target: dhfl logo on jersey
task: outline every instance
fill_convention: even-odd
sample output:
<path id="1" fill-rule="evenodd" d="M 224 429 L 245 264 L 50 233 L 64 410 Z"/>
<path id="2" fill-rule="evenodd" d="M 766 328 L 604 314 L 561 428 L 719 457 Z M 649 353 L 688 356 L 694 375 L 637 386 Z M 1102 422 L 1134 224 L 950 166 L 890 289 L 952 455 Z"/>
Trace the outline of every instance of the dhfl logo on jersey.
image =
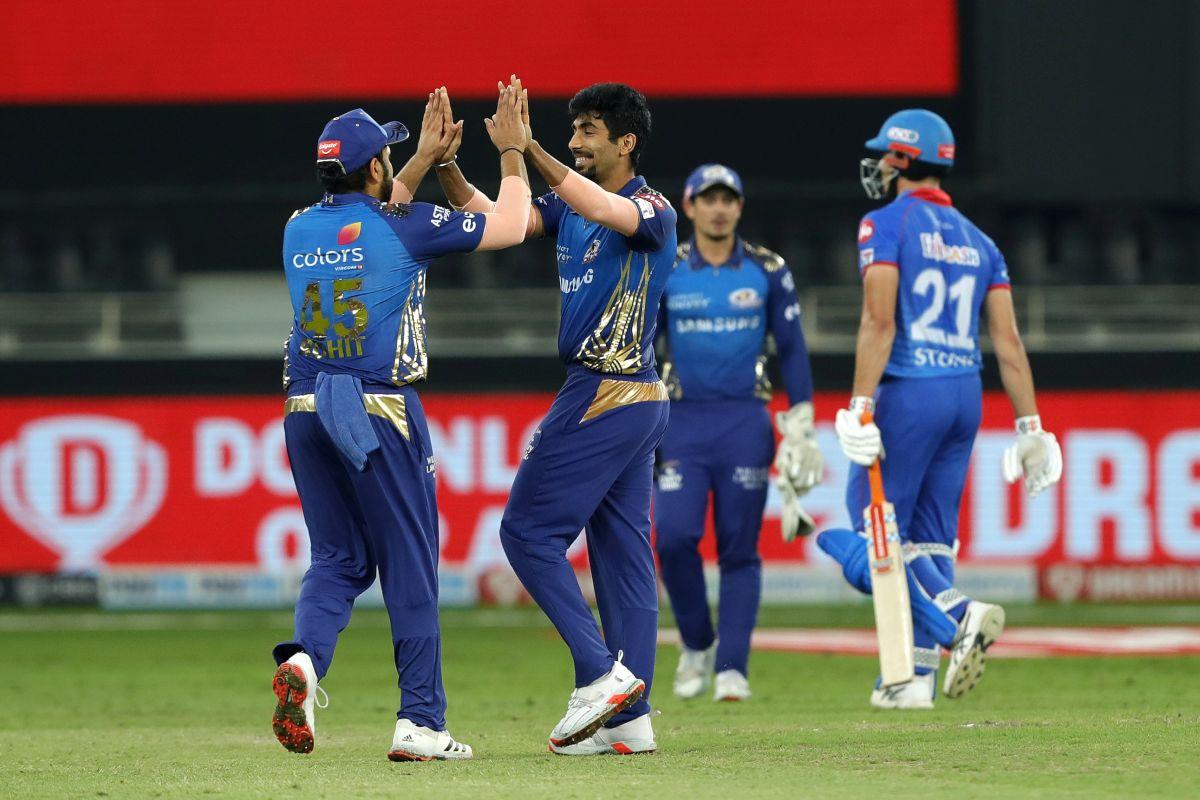
<path id="1" fill-rule="evenodd" d="M 318 158 L 324 159 L 340 157 L 340 148 L 341 144 L 340 140 L 326 140 L 318 143 L 317 150 Z"/>
<path id="2" fill-rule="evenodd" d="M 167 456 L 162 446 L 144 437 L 140 427 L 125 420 L 96 415 L 65 415 L 36 419 L 21 428 L 16 438 L 0 447 L 0 503 L 8 517 L 28 534 L 59 554 L 62 571 L 90 570 L 100 566 L 102 554 L 140 529 L 160 510 L 167 489 Z"/>
<path id="3" fill-rule="evenodd" d="M 355 241 L 359 236 L 361 232 L 362 222 L 355 222 L 346 225 L 340 229 L 337 239 L 338 245 L 346 245 Z"/>
<path id="4" fill-rule="evenodd" d="M 870 240 L 874 232 L 874 227 L 872 222 L 868 219 L 864 219 L 860 224 L 858 231 L 858 235 L 857 239 L 859 244 L 863 244 Z"/>

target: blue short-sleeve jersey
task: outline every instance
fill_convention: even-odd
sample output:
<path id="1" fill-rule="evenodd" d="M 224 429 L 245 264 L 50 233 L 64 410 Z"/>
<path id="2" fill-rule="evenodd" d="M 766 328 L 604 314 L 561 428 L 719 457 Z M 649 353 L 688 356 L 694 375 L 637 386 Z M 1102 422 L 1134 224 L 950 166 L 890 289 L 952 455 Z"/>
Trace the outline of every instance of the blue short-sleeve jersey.
<path id="1" fill-rule="evenodd" d="M 657 311 L 662 292 L 671 271 L 676 251 L 676 212 L 662 195 L 648 187 L 641 176 L 632 179 L 617 193 L 632 200 L 638 207 L 640 217 L 638 230 L 628 237 L 583 218 L 552 192 L 535 199 L 534 204 L 541 214 L 545 235 L 555 235 L 561 298 L 561 315 L 558 344 L 560 357 L 568 364 L 578 363 L 600 373 L 634 375 L 647 372 L 655 367 L 653 344 Z"/>
<path id="2" fill-rule="evenodd" d="M 770 399 L 770 386 L 763 369 L 767 333 L 774 338 L 785 388 L 791 405 L 812 399 L 812 380 L 793 277 L 781 256 L 738 239 L 728 262 L 716 266 L 705 261 L 692 241 L 680 246 L 675 267 L 664 291 L 660 317 L 661 334 L 666 336 L 672 367 L 679 381 L 679 400 Z"/>
<path id="3" fill-rule="evenodd" d="M 983 364 L 979 344 L 979 323 L 983 302 L 989 290 L 1010 288 L 1006 263 L 995 244 L 951 204 L 948 194 L 938 189 L 922 189 L 906 192 L 889 204 L 866 215 L 859 226 L 858 239 L 860 273 L 870 268 L 897 268 L 899 272 L 895 338 L 885 374 L 900 377 L 938 377 L 978 372 Z"/>
<path id="4" fill-rule="evenodd" d="M 402 386 L 423 380 L 428 374 L 424 304 L 426 270 L 434 258 L 447 253 L 472 251 L 481 243 L 486 217 L 423 203 L 386 205 L 362 193 L 326 195 L 320 203 L 295 213 L 284 228 L 283 264 L 294 314 L 292 330 L 286 344 L 284 383 L 315 378 L 319 372 L 350 373 L 366 383 Z"/>

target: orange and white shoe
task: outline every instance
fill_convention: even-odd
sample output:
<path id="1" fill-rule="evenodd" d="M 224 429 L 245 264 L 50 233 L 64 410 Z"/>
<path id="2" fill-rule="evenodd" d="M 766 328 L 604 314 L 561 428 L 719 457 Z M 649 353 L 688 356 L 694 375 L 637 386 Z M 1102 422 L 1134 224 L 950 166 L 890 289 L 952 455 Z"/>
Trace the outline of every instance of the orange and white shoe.
<path id="1" fill-rule="evenodd" d="M 613 728 L 602 727 L 590 737 L 573 745 L 563 746 L 550 745 L 550 751 L 559 755 L 576 756 L 617 754 L 622 755 L 654 753 L 657 747 L 649 714 L 645 714 Z"/>
<path id="2" fill-rule="evenodd" d="M 419 726 L 407 719 L 397 719 L 392 745 L 388 753 L 389 760 L 396 762 L 404 762 L 408 761 L 425 762 L 436 760 L 467 760 L 473 758 L 473 749 L 468 745 L 456 741 L 448 731 L 435 731 L 427 727 Z"/>
<path id="3" fill-rule="evenodd" d="M 645 690 L 645 683 L 620 662 L 623 654 L 618 654 L 618 658 L 609 672 L 592 683 L 574 690 L 568 704 L 567 712 L 550 734 L 550 744 L 554 747 L 566 747 L 586 740 L 598 731 L 604 723 L 639 700 Z"/>
<path id="4" fill-rule="evenodd" d="M 300 651 L 278 667 L 274 676 L 272 687 L 278 702 L 274 713 L 272 726 L 277 739 L 287 750 L 297 753 L 310 753 L 315 747 L 315 708 L 328 706 L 327 694 L 318 685 L 316 673 L 311 658 L 306 654 Z M 324 703 L 317 704 L 317 692 L 326 698 Z"/>

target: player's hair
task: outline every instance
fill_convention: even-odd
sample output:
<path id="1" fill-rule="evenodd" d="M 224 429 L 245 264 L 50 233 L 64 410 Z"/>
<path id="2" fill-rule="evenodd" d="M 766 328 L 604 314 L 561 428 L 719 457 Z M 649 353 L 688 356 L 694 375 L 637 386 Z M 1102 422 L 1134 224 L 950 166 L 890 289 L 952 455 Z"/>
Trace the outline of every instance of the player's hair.
<path id="1" fill-rule="evenodd" d="M 950 171 L 950 167 L 946 165 L 934 164 L 910 158 L 908 166 L 901 171 L 902 175 L 909 180 L 918 181 L 931 177 L 937 178 L 939 181 L 945 179 Z"/>
<path id="2" fill-rule="evenodd" d="M 595 114 L 604 121 L 609 131 L 611 142 L 622 136 L 631 133 L 638 139 L 630 155 L 631 164 L 636 168 L 644 148 L 649 140 L 651 132 L 651 117 L 645 97 L 641 93 L 626 85 L 618 83 L 597 83 L 581 90 L 571 99 L 568 109 L 569 116 L 573 119 L 582 114 Z"/>
<path id="3" fill-rule="evenodd" d="M 332 194 L 341 194 L 364 191 L 369 177 L 370 160 L 365 164 L 353 172 L 347 174 L 342 172 L 340 166 L 336 163 L 330 162 L 316 165 L 317 175 L 326 192 Z M 383 154 L 382 149 L 379 154 L 373 157 L 382 160 Z"/>

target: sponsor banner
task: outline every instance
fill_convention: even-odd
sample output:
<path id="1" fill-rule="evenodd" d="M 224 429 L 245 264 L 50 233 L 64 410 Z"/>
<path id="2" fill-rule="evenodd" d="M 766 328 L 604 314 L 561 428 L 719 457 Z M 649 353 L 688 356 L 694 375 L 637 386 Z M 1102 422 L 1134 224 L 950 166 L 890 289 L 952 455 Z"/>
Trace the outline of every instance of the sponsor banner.
<path id="1" fill-rule="evenodd" d="M 102 4 L 77 0 L 6 0 L 0 38 L 0 103 L 160 103 L 176 102 L 423 99 L 434 86 L 446 85 L 455 98 L 495 99 L 495 81 L 517 72 L 536 98 L 569 96 L 600 79 L 629 83 L 650 96 L 949 96 L 958 90 L 959 33 L 955 0 L 909 0 L 904 7 L 906 36 L 921 43 L 920 58 L 899 58 L 869 33 L 872 25 L 897 13 L 891 0 L 808 0 L 804 3 L 759 4 L 752 13 L 732 13 L 729 4 L 712 0 L 662 0 L 630 7 L 620 26 L 637 32 L 620 57 L 614 57 L 612 25 L 577 24 L 564 34 L 563 6 L 552 0 L 525 0 L 520 7 L 522 24 L 505 24 L 515 9 L 495 4 L 459 4 L 450 21 L 442 4 L 406 3 L 402 23 L 409 31 L 453 29 L 454 55 L 447 58 L 445 37 L 413 35 L 378 56 L 403 58 L 404 69 L 382 69 L 372 62 L 330 56 L 333 50 L 356 47 L 357 32 L 394 17 L 396 5 L 376 0 L 334 7 L 324 0 L 246 3 L 239 0 L 209 0 L 199 3 L 111 0 Z M 322 157 L 336 157 L 337 140 L 321 142 Z M 236 132 L 214 146 L 237 149 Z M 696 57 L 702 52 L 720 52 L 724 58 Z M 595 68 L 602 53 L 604 69 Z"/>
<path id="2" fill-rule="evenodd" d="M 307 534 L 284 448 L 281 398 L 207 397 L 0 400 L 0 573 L 33 572 L 89 573 L 145 568 L 243 570 L 274 575 L 295 574 L 308 566 Z M 1038 397 L 1042 418 L 1064 445 L 1064 482 L 1034 500 L 1001 480 L 1001 452 L 1013 439 L 1011 413 L 1003 396 L 989 393 L 960 512 L 961 566 L 973 566 L 1200 567 L 1200 392 L 1047 392 Z M 550 394 L 430 394 L 424 400 L 436 454 L 443 569 L 461 583 L 460 598 L 502 599 L 515 592 L 497 533 L 507 494 L 529 437 L 552 400 Z M 760 543 L 772 595 L 791 598 L 824 592 L 773 567 L 832 567 L 811 538 L 786 546 L 779 535 L 779 497 L 772 486 Z M 843 504 L 847 467 L 830 424 L 843 395 L 818 395 L 818 439 L 827 463 L 825 481 L 803 501 L 820 526 L 845 525 L 851 518 Z M 1077 593 L 1081 598 L 1116 592 L 1116 573 L 1092 570 Z M 576 568 L 585 566 L 586 550 L 581 536 L 570 553 Z M 715 545 L 708 535 L 701 550 L 710 565 L 715 559 Z M 1152 596 L 1184 596 L 1182 589 L 1162 590 Z M 247 595 L 266 598 L 267 590 L 246 589 Z M 1042 592 L 1049 595 L 1050 578 L 1042 577 Z M 1170 585 L 1192 586 L 1183 576 Z"/>
<path id="3" fill-rule="evenodd" d="M 99 590 L 97 577 L 93 575 L 18 573 L 0 576 L 0 606 L 42 607 L 51 606 L 91 606 L 99 603 Z"/>
<path id="4" fill-rule="evenodd" d="M 1200 566 L 1172 565 L 1147 566 L 1058 564 L 1041 570 L 1039 578 L 1040 597 L 1065 603 L 1086 600 L 1105 602 L 1200 600 Z"/>

